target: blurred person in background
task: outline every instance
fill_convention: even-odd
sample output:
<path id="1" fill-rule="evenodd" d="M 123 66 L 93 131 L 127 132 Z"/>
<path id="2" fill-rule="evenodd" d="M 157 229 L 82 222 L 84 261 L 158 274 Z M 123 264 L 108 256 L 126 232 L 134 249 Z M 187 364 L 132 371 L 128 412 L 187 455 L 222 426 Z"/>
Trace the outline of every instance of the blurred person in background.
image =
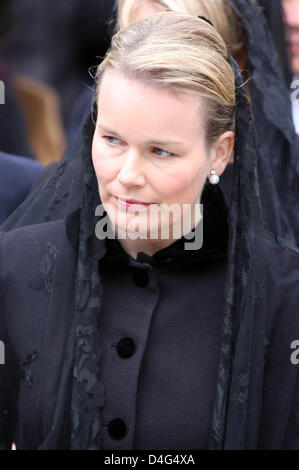
<path id="1" fill-rule="evenodd" d="M 24 113 L 13 85 L 13 74 L 6 62 L 0 60 L 0 76 L 1 86 L 0 115 L 0 151 L 32 158 L 33 154 L 28 141 L 26 133 L 26 125 Z M 9 38 L 13 28 L 12 0 L 2 0 L 0 7 L 0 50 L 4 47 Z"/>
<path id="2" fill-rule="evenodd" d="M 299 80 L 298 82 L 299 73 L 299 4 L 299 0 L 258 0 L 258 1 L 264 12 L 270 28 L 280 57 L 280 61 L 287 85 L 290 89 L 293 118 L 296 132 L 299 136 Z M 299 153 L 299 137 L 298 138 L 298 151 Z"/>
<path id="3" fill-rule="evenodd" d="M 107 32 L 108 24 L 114 4 L 111 0 L 63 0 L 54 4 L 51 0 L 14 0 L 14 13 L 16 24 L 10 41 L 2 52 L 2 56 L 14 69 L 18 73 L 46 83 L 54 88 L 58 93 L 61 101 L 63 121 L 66 127 L 71 115 L 75 101 L 86 85 L 91 83 L 88 68 L 97 63 L 99 56 L 104 56 L 110 42 Z"/>
<path id="4" fill-rule="evenodd" d="M 14 210 L 24 201 L 37 177 L 42 173 L 43 166 L 32 158 L 33 154 L 28 142 L 26 132 L 26 123 L 23 111 L 14 87 L 14 78 L 13 74 L 3 61 L 0 61 L 0 75 L 1 85 L 0 108 L 0 224 L 5 221 Z M 12 4 L 11 0 L 2 0 L 0 7 L 0 46 L 3 46 L 13 27 Z"/>
<path id="5" fill-rule="evenodd" d="M 297 134 L 299 134 L 299 0 L 282 0 L 282 4 L 284 13 L 284 21 L 288 55 L 291 71 L 293 76 L 292 95 L 293 116 Z M 298 147 L 298 154 L 299 152 L 299 145 Z"/>
<path id="6" fill-rule="evenodd" d="M 290 64 L 288 58 L 286 41 L 285 34 L 284 16 L 283 11 L 282 0 L 257 0 L 263 11 L 267 20 L 270 29 L 279 55 L 281 67 L 283 71 L 288 88 L 291 84 L 292 78 L 292 74 Z"/>
<path id="7" fill-rule="evenodd" d="M 299 0 L 282 0 L 283 9 L 284 13 L 284 20 L 286 36 L 287 46 L 288 55 L 293 76 L 299 76 Z"/>
<path id="8" fill-rule="evenodd" d="M 0 60 L 0 143 L 0 225 L 4 222 L 26 198 L 33 187 L 38 181 L 44 167 L 41 163 L 33 160 L 38 157 L 41 155 L 34 153 L 29 133 L 31 123 L 26 112 L 20 91 L 19 85 L 21 81 L 12 68 L 4 61 Z M 14 31 L 15 23 L 13 12 L 14 1 L 10 0 L 2 0 L 0 7 L 0 48 L 5 47 Z M 42 120 L 42 116 L 38 113 L 39 109 L 33 106 L 30 112 L 35 121 L 38 122 Z M 51 145 L 52 138 L 48 139 L 45 133 L 46 138 L 45 142 L 52 157 L 55 149 Z M 53 113 L 48 113 L 48 107 L 45 113 L 50 121 L 53 117 Z M 43 132 L 41 126 L 36 126 L 36 132 Z M 57 133 L 54 132 L 53 139 L 57 138 Z M 28 100 L 29 108 L 33 102 Z M 52 131 L 56 126 L 51 126 Z M 27 100 L 28 95 L 23 97 Z"/>
<path id="9" fill-rule="evenodd" d="M 0 150 L 13 154 L 24 156 L 32 156 L 44 164 L 59 160 L 63 153 L 65 145 L 65 138 L 61 120 L 59 99 L 54 89 L 44 83 L 16 73 L 15 67 L 5 58 L 0 59 L 0 75 L 4 88 L 4 102 L 0 109 Z M 1 4 L 0 36 L 1 40 L 1 50 L 3 52 L 14 36 L 17 26 L 17 20 L 15 11 L 16 5 L 15 0 L 5 0 Z"/>

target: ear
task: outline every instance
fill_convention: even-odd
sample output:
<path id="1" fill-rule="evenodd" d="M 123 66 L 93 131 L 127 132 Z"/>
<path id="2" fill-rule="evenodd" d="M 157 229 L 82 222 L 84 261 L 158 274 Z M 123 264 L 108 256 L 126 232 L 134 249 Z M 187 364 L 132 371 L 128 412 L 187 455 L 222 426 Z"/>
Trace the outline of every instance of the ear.
<path id="1" fill-rule="evenodd" d="M 216 144 L 214 144 L 211 157 L 212 155 L 210 166 L 210 172 L 212 169 L 216 170 L 218 176 L 222 175 L 224 171 L 232 156 L 235 142 L 235 134 L 231 131 L 225 131 L 219 138 Z"/>

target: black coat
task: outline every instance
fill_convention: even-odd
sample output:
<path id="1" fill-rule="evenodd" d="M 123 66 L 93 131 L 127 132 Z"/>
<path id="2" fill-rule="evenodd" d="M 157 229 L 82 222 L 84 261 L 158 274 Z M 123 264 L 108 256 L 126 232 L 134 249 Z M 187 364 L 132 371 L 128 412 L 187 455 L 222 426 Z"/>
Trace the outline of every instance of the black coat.
<path id="1" fill-rule="evenodd" d="M 64 364 L 70 361 L 68 341 L 73 322 L 75 281 L 78 245 L 79 211 L 75 211 L 66 219 L 16 229 L 0 236 L 0 265 L 1 307 L 0 338 L 5 346 L 5 365 L 0 365 L 1 446 L 9 448 L 14 438 L 19 449 L 51 448 L 51 435 L 56 432 L 57 415 L 64 416 L 64 426 L 60 431 L 58 448 L 69 448 L 71 379 L 72 360 L 69 373 L 65 374 Z M 275 449 L 299 449 L 299 423 L 298 419 L 299 381 L 299 365 L 291 364 L 291 342 L 299 340 L 298 291 L 298 266 L 299 252 L 276 241 L 256 236 L 256 250 L 266 252 L 269 260 L 277 259 L 277 269 L 274 273 L 265 266 L 266 276 L 263 281 L 272 294 L 271 298 L 267 297 L 266 353 L 264 369 L 263 390 L 250 390 L 246 436 L 246 448 Z M 210 281 L 205 287 L 207 293 L 215 287 Z M 159 399 L 153 412 L 159 414 Z M 257 410 L 260 397 L 262 401 L 262 410 Z M 243 398 L 239 396 L 230 398 L 237 401 Z M 204 307 L 209 311 L 211 304 Z M 210 269 L 214 269 L 212 260 Z"/>

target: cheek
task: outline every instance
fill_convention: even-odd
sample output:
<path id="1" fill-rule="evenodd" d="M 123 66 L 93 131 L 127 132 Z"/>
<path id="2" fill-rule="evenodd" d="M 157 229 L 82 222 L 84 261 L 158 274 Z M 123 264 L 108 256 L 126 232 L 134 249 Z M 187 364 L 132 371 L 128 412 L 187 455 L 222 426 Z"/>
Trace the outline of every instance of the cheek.
<path id="1" fill-rule="evenodd" d="M 187 202 L 191 202 L 201 191 L 206 179 L 206 172 L 204 167 L 200 168 L 186 168 L 186 165 L 181 169 L 173 174 L 168 179 L 168 183 L 162 186 L 167 188 L 167 195 L 174 198 L 178 199 L 181 197 Z"/>
<path id="2" fill-rule="evenodd" d="M 297 75 L 299 75 L 299 52 L 296 56 L 292 57 L 292 66 L 294 70 L 294 74 Z"/>

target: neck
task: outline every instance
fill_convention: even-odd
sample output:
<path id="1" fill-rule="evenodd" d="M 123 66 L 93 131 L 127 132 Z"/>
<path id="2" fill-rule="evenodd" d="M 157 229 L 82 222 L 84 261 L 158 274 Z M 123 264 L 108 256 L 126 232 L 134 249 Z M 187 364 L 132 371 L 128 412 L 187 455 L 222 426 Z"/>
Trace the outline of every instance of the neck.
<path id="1" fill-rule="evenodd" d="M 169 246 L 177 240 L 174 239 L 156 240 L 140 239 L 132 240 L 128 238 L 124 239 L 119 238 L 119 242 L 126 253 L 127 253 L 135 259 L 137 259 L 138 253 L 142 252 L 152 257 L 156 252 Z"/>
<path id="2" fill-rule="evenodd" d="M 199 206 L 192 216 L 191 224 L 182 225 L 182 220 L 180 220 L 176 223 L 171 225 L 163 237 L 160 228 L 157 238 L 151 238 L 150 236 L 129 238 L 128 233 L 118 232 L 118 239 L 124 251 L 137 260 L 138 253 L 142 252 L 150 256 L 163 249 L 173 244 L 175 241 L 180 239 L 193 231 L 198 225 L 202 218 Z"/>

